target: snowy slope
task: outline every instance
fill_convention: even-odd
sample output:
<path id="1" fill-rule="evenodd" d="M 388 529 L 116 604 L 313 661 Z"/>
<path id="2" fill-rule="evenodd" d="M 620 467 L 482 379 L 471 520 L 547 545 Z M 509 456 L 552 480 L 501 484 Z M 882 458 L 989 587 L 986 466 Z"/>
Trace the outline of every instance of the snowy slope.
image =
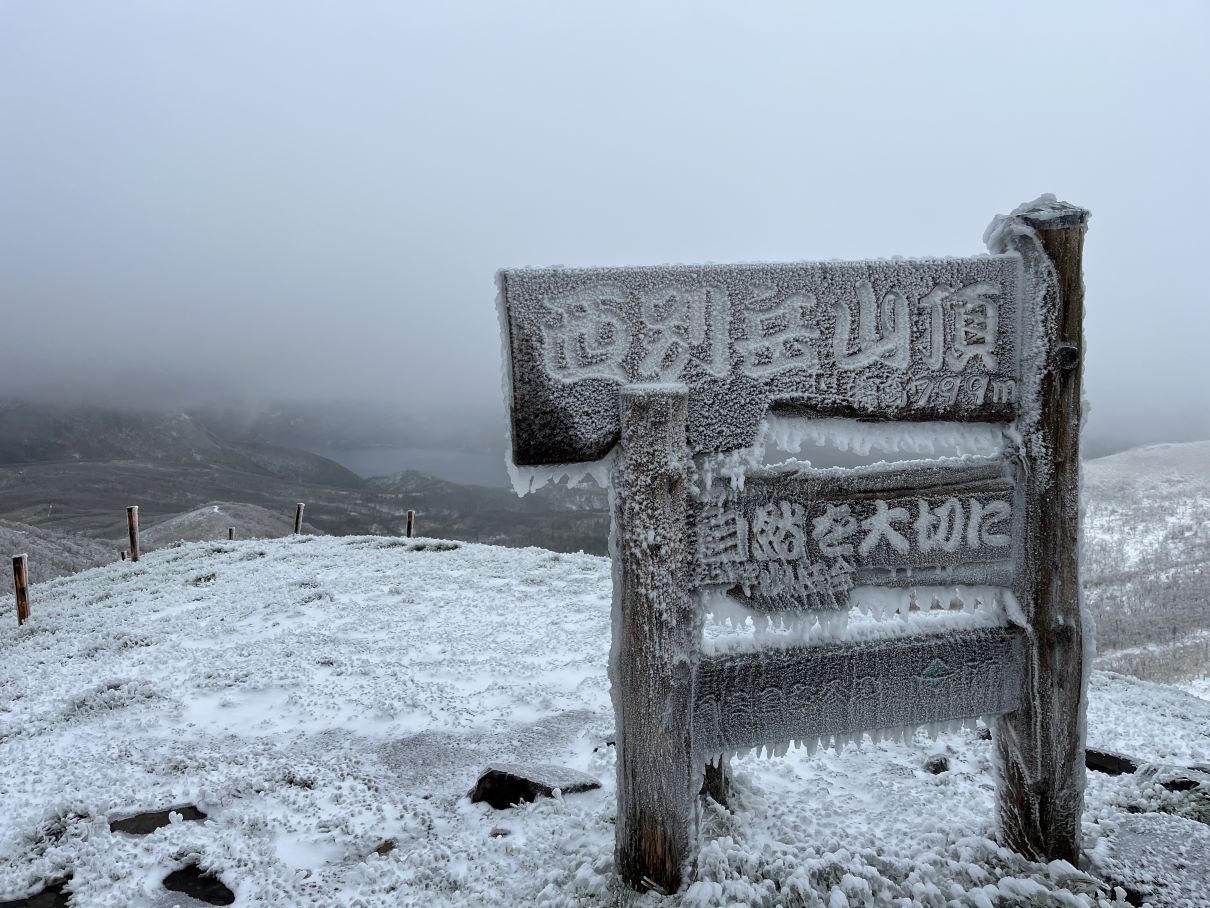
<path id="1" fill-rule="evenodd" d="M 179 542 L 197 542 L 209 540 L 227 540 L 228 528 L 235 527 L 236 539 L 277 538 L 291 534 L 293 527 L 293 508 L 276 512 L 254 505 L 235 502 L 211 502 L 198 508 L 163 520 L 140 530 L 140 546 L 142 551 L 149 551 Z M 304 521 L 304 532 L 315 533 L 315 529 Z"/>
<path id="2" fill-rule="evenodd" d="M 102 564 L 118 557 L 119 548 L 89 538 L 45 528 L 36 527 L 23 523 L 0 519 L 0 563 L 7 562 L 9 556 L 24 553 L 28 555 L 28 568 L 31 583 L 36 583 L 67 575 Z"/>
<path id="3" fill-rule="evenodd" d="M 1172 681 L 1203 673 L 1210 662 L 1210 442 L 1151 446 L 1085 462 L 1084 575 L 1087 602 L 1097 623 L 1097 640 L 1102 666 L 1157 680 Z"/>
<path id="4" fill-rule="evenodd" d="M 611 886 L 614 801 L 612 719 L 606 674 L 611 586 L 609 562 L 589 556 L 384 537 L 300 537 L 184 545 L 33 587 L 33 621 L 0 634 L 0 899 L 22 897 L 67 874 L 77 907 L 172 905 L 159 883 L 169 870 L 197 860 L 221 876 L 242 906 L 629 905 Z M 1097 883 L 1066 865 L 1034 865 L 994 845 L 990 744 L 970 732 L 823 752 L 737 760 L 736 812 L 706 809 L 696 884 L 667 905 L 1105 905 Z M 1210 703 L 1169 688 L 1098 673 L 1093 682 L 1089 740 L 1147 758 L 1210 760 Z M 496 760 L 560 763 L 601 778 L 603 789 L 503 812 L 468 803 L 464 796 L 482 769 Z M 1090 776 L 1087 847 L 1133 804 L 1190 813 L 1193 802 L 1136 780 Z M 107 817 L 187 802 L 197 803 L 210 817 L 137 837 L 109 831 Z M 921 770 L 927 756 L 947 751 L 952 769 L 936 777 Z M 634 904 L 666 903 L 651 895 Z"/>

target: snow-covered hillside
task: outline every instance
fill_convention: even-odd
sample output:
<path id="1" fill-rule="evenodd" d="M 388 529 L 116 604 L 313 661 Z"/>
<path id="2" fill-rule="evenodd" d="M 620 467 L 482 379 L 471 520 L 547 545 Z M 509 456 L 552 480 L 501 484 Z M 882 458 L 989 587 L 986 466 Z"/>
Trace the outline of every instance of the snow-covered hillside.
<path id="1" fill-rule="evenodd" d="M 273 512 L 256 505 L 222 501 L 208 503 L 192 510 L 163 520 L 140 530 L 140 549 L 146 552 L 179 542 L 198 542 L 208 540 L 226 540 L 229 528 L 234 528 L 237 539 L 263 538 L 270 539 L 289 535 L 293 528 L 293 510 L 284 508 L 279 512 Z M 309 534 L 317 531 L 304 521 L 304 531 Z"/>
<path id="2" fill-rule="evenodd" d="M 23 523 L 0 519 L 0 560 L 7 561 L 7 555 L 27 554 L 30 582 L 37 583 L 71 574 L 105 563 L 118 557 L 119 548 L 90 538 L 33 526 Z"/>
<path id="3" fill-rule="evenodd" d="M 1097 640 L 1102 666 L 1156 680 L 1173 681 L 1203 672 L 1210 663 L 1210 442 L 1149 446 L 1085 463 L 1084 577 L 1087 603 L 1097 623 Z"/>
<path id="4" fill-rule="evenodd" d="M 0 899 L 21 897 L 66 876 L 77 907 L 190 904 L 159 885 L 168 871 L 194 862 L 222 877 L 242 906 L 613 905 L 629 897 L 612 890 L 614 761 L 608 679 L 610 567 L 604 558 L 423 540 L 301 536 L 284 539 L 188 544 L 33 587 L 33 621 L 0 633 Z M 990 745 L 972 730 L 819 752 L 737 760 L 733 814 L 711 805 L 704 816 L 697 882 L 669 905 L 1104 905 L 1099 884 L 1067 865 L 1035 865 L 994 845 Z M 1210 759 L 1210 703 L 1173 689 L 1098 673 L 1091 688 L 1090 741 L 1147 758 L 1183 762 Z M 485 766 L 499 760 L 557 763 L 595 775 L 602 789 L 503 811 L 464 798 Z M 1137 805 L 1189 814 L 1199 810 L 1196 793 L 1173 794 L 1135 779 L 1090 774 L 1086 835 L 1090 849 Z M 197 804 L 209 817 L 205 822 L 177 822 L 143 838 L 109 830 L 109 818 L 184 803 Z M 951 770 L 935 776 L 922 770 L 927 757 L 946 752 Z"/>

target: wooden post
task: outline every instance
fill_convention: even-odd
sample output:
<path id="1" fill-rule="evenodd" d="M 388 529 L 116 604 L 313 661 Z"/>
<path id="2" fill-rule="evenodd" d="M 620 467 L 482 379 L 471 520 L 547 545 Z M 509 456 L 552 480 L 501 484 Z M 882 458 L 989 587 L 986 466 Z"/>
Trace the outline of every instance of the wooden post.
<path id="1" fill-rule="evenodd" d="M 27 576 L 27 554 L 21 554 L 13 557 L 14 584 L 16 597 L 17 613 L 17 621 L 19 627 L 29 619 L 28 587 Z"/>
<path id="2" fill-rule="evenodd" d="M 130 560 L 136 563 L 139 559 L 139 537 L 138 506 L 131 506 L 127 508 L 129 541 L 130 545 Z"/>
<path id="3" fill-rule="evenodd" d="M 414 523 L 414 511 L 410 509 L 406 513 L 406 524 L 405 535 L 408 539 L 413 537 Z"/>
<path id="4" fill-rule="evenodd" d="M 700 621 L 688 590 L 686 563 L 687 389 L 674 385 L 627 385 L 620 392 L 621 430 L 620 454 L 614 468 L 613 550 L 615 570 L 613 651 L 611 655 L 612 690 L 617 724 L 617 810 L 615 854 L 622 879 L 636 889 L 674 893 L 687 880 L 696 833 L 701 767 L 693 764 L 691 735 L 693 659 L 700 645 Z"/>
<path id="5" fill-rule="evenodd" d="M 127 551 L 125 550 L 121 550 L 120 553 L 120 559 L 124 562 L 127 558 Z"/>
<path id="6" fill-rule="evenodd" d="M 235 540 L 235 527 L 228 527 L 228 540 Z"/>
<path id="7" fill-rule="evenodd" d="M 1027 289 L 1040 305 L 1040 324 L 1023 338 L 1024 350 L 1038 349 L 1041 361 L 1032 363 L 1027 354 L 1024 369 L 1021 466 L 1018 471 L 1018 531 L 1024 547 L 1014 592 L 1031 621 L 1022 707 L 996 720 L 993 736 L 1001 775 L 997 798 L 1001 837 L 1006 846 L 1038 861 L 1064 860 L 1078 867 L 1085 778 L 1084 728 L 1087 670 L 1079 572 L 1079 440 L 1082 406 L 1084 288 L 1082 278 L 1082 249 L 1089 212 L 1063 203 L 1041 200 L 1037 204 L 1013 215 L 992 238 L 991 252 L 1018 251 L 1023 257 Z"/>
<path id="8" fill-rule="evenodd" d="M 298 502 L 296 506 L 296 511 L 294 521 L 293 533 L 299 535 L 302 531 L 303 515 L 305 504 L 302 502 Z"/>

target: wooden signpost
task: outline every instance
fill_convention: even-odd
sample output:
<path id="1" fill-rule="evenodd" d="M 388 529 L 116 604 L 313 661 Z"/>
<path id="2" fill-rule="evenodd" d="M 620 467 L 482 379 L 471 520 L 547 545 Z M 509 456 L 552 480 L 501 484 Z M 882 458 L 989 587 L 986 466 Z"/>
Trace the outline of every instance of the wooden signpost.
<path id="1" fill-rule="evenodd" d="M 1078 570 L 1078 486 L 1083 300 L 1080 256 L 1088 212 L 1045 197 L 993 222 L 987 236 L 990 255 L 967 258 L 809 264 L 505 270 L 498 277 L 502 322 L 507 332 L 512 458 L 517 468 L 571 465 L 613 456 L 614 635 L 611 658 L 618 759 L 617 867 L 632 887 L 673 892 L 690 879 L 704 766 L 709 790 L 720 786 L 727 754 L 743 750 L 982 717 L 994 723 L 1000 835 L 1005 844 L 1034 859 L 1078 862 L 1084 779 L 1082 725 L 1088 680 Z M 769 414 L 903 423 L 976 423 L 1001 427 L 1000 454 L 839 471 L 752 465 L 723 479 L 707 463 L 761 451 L 763 422 Z M 709 597 L 725 596 L 745 613 L 836 626 L 865 595 L 927 597 L 938 587 L 979 599 L 978 623 L 899 621 L 899 629 L 864 640 L 837 633 L 808 644 L 718 653 L 702 649 L 703 621 Z"/>

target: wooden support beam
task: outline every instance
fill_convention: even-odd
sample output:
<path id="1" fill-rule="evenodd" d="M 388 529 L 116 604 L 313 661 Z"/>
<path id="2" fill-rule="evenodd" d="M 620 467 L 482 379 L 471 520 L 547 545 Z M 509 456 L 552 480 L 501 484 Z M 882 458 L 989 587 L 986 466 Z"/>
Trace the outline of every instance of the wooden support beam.
<path id="1" fill-rule="evenodd" d="M 688 880 L 695 843 L 702 766 L 693 761 L 691 730 L 694 658 L 702 629 L 688 588 L 686 566 L 687 486 L 687 390 L 677 385 L 627 385 L 620 392 L 621 446 L 614 470 L 613 554 L 615 559 L 614 632 L 611 660 L 612 688 L 617 724 L 617 781 L 616 862 L 624 882 L 637 889 L 674 893 Z"/>
<path id="2" fill-rule="evenodd" d="M 1033 627 L 1027 646 L 1024 694 L 1021 707 L 994 723 L 994 740 L 1001 777 L 998 794 L 1001 839 L 1011 849 L 1040 861 L 1064 860 L 1078 867 L 1085 783 L 1084 718 L 1086 707 L 1087 670 L 1079 572 L 1079 440 L 1082 417 L 1083 332 L 1084 298 L 1081 257 L 1089 212 L 1068 204 L 1044 199 L 999 223 L 990 243 L 991 252 L 1016 251 L 1022 256 L 1030 307 L 1041 316 L 1023 339 L 1023 350 L 1037 352 L 1038 359 L 1025 358 L 1019 480 L 1020 507 L 1015 508 L 1024 551 L 1014 590 Z"/>
<path id="3" fill-rule="evenodd" d="M 13 557 L 14 585 L 15 589 L 17 612 L 17 621 L 19 627 L 29 619 L 27 564 L 28 559 L 26 554 L 21 554 Z"/>
<path id="4" fill-rule="evenodd" d="M 405 536 L 412 539 L 414 531 L 414 511 L 410 509 L 406 513 L 406 521 Z"/>
<path id="5" fill-rule="evenodd" d="M 293 533 L 298 534 L 302 533 L 303 520 L 303 516 L 305 505 L 303 502 L 297 502 L 294 520 Z"/>
<path id="6" fill-rule="evenodd" d="M 228 540 L 235 540 L 235 527 L 228 527 Z"/>
<path id="7" fill-rule="evenodd" d="M 139 529 L 138 506 L 129 506 L 127 509 L 130 560 L 136 563 L 139 559 Z"/>

